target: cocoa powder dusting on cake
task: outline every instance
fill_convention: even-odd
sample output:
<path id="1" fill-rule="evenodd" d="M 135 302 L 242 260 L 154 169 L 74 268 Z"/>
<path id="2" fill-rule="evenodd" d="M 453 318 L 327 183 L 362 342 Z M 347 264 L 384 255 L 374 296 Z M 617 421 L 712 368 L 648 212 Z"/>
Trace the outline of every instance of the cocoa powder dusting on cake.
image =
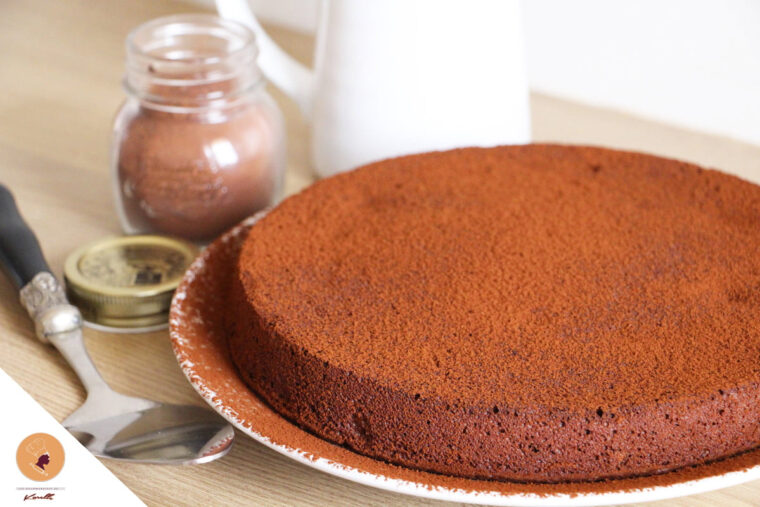
<path id="1" fill-rule="evenodd" d="M 280 413 L 317 435 L 367 455 L 409 467 L 472 478 L 540 482 L 575 481 L 653 474 L 750 450 L 759 444 L 760 325 L 754 317 L 760 297 L 760 270 L 756 267 L 760 244 L 760 188 L 734 177 L 673 160 L 606 149 L 534 145 L 433 153 L 385 161 L 319 183 L 281 204 L 253 228 L 241 254 L 239 282 L 232 286 L 230 347 L 245 382 Z"/>
<path id="2" fill-rule="evenodd" d="M 227 306 L 229 292 L 234 282 L 235 271 L 228 268 L 238 259 L 241 238 L 245 237 L 246 227 L 239 232 L 216 242 L 207 249 L 180 286 L 172 307 L 171 334 L 175 352 L 184 370 L 196 387 L 211 401 L 221 406 L 240 424 L 263 436 L 274 444 L 309 454 L 313 460 L 326 459 L 339 466 L 388 478 L 413 482 L 431 489 L 442 488 L 472 492 L 550 496 L 560 494 L 574 495 L 594 493 L 634 491 L 675 484 L 730 472 L 741 471 L 760 464 L 760 451 L 752 451 L 720 461 L 661 474 L 627 479 L 549 484 L 475 480 L 423 472 L 393 465 L 366 457 L 312 435 L 284 419 L 248 391 L 238 376 L 227 346 L 227 332 L 224 316 Z"/>

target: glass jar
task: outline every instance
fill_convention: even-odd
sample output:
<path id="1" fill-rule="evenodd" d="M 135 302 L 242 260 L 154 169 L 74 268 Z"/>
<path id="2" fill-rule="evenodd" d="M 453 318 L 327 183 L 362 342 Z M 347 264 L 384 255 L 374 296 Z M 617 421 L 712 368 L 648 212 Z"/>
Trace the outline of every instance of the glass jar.
<path id="1" fill-rule="evenodd" d="M 186 238 L 198 242 L 207 242 L 248 216 L 273 204 L 280 193 L 284 174 L 284 129 L 281 113 L 265 89 L 264 81 L 256 62 L 258 52 L 252 31 L 237 23 L 208 15 L 180 15 L 156 19 L 138 27 L 127 38 L 126 74 L 124 84 L 128 96 L 115 118 L 111 155 L 111 167 L 118 213 L 125 233 L 158 233 Z"/>

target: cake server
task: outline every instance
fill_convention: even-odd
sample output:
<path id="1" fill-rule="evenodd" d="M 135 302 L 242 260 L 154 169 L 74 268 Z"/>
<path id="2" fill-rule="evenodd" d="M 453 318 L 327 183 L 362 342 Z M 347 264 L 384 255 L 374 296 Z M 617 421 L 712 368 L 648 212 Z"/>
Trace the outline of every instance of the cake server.
<path id="1" fill-rule="evenodd" d="M 0 266 L 19 290 L 21 302 L 35 322 L 36 332 L 39 339 L 56 347 L 77 374 L 88 392 L 85 403 L 61 423 L 96 456 L 134 462 L 165 464 L 190 464 L 207 462 L 225 455 L 231 447 L 234 436 L 233 428 L 219 416 L 206 407 L 167 404 L 117 393 L 110 388 L 98 372 L 85 347 L 82 334 L 82 318 L 78 309 L 68 303 L 63 288 L 51 272 L 44 258 L 36 237 L 20 216 L 12 195 L 5 186 L 0 185 Z"/>

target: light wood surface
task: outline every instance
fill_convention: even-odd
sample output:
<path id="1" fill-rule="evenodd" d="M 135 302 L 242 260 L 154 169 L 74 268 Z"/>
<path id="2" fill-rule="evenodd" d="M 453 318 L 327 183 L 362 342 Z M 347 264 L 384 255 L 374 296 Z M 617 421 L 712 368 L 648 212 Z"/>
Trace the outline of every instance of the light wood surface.
<path id="1" fill-rule="evenodd" d="M 198 10 L 196 5 L 145 0 L 101 1 L 0 1 L 0 181 L 13 189 L 24 217 L 37 233 L 51 265 L 59 275 L 66 254 L 86 242 L 120 232 L 113 206 L 107 163 L 111 119 L 123 98 L 120 82 L 123 70 L 123 40 L 129 30 L 137 24 L 160 15 Z M 439 503 L 385 492 L 345 481 L 300 465 L 241 435 L 228 457 L 210 464 L 190 467 L 163 467 L 103 462 L 148 505 L 236 505 L 241 504 L 300 505 L 422 505 Z M 534 138 L 538 141 L 578 142 L 642 150 L 714 166 L 760 182 L 760 148 L 542 96 L 533 96 Z M 84 401 L 84 390 L 59 354 L 33 337 L 32 325 L 17 301 L 16 293 L 4 278 L 0 282 L 0 366 L 59 421 Z M 86 344 L 107 381 L 120 392 L 172 402 L 203 404 L 179 371 L 165 331 L 139 335 L 113 335 L 87 330 Z M 308 130 L 292 102 L 273 91 L 288 121 L 288 194 L 311 183 L 308 159 Z M 664 505 L 757 505 L 760 500 L 760 481 L 728 489 L 659 504 Z M 300 59 L 308 63 L 313 42 L 310 37 L 274 28 L 271 34 Z M 47 384 L 38 382 L 38 371 L 46 371 Z"/>

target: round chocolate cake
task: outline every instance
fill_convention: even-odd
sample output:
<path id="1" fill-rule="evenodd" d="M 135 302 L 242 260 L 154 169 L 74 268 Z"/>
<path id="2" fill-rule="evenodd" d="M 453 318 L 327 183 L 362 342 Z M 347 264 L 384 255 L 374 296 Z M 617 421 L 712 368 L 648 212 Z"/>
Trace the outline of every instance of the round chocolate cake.
<path id="1" fill-rule="evenodd" d="M 650 474 L 724 458 L 760 446 L 760 187 L 719 172 L 653 156 L 597 148 L 531 145 L 430 153 L 383 161 L 322 181 L 282 203 L 252 228 L 241 253 L 228 315 L 230 352 L 246 384 L 285 418 L 323 438 L 368 456 L 412 468 L 464 477 L 536 482 L 581 481 Z"/>

